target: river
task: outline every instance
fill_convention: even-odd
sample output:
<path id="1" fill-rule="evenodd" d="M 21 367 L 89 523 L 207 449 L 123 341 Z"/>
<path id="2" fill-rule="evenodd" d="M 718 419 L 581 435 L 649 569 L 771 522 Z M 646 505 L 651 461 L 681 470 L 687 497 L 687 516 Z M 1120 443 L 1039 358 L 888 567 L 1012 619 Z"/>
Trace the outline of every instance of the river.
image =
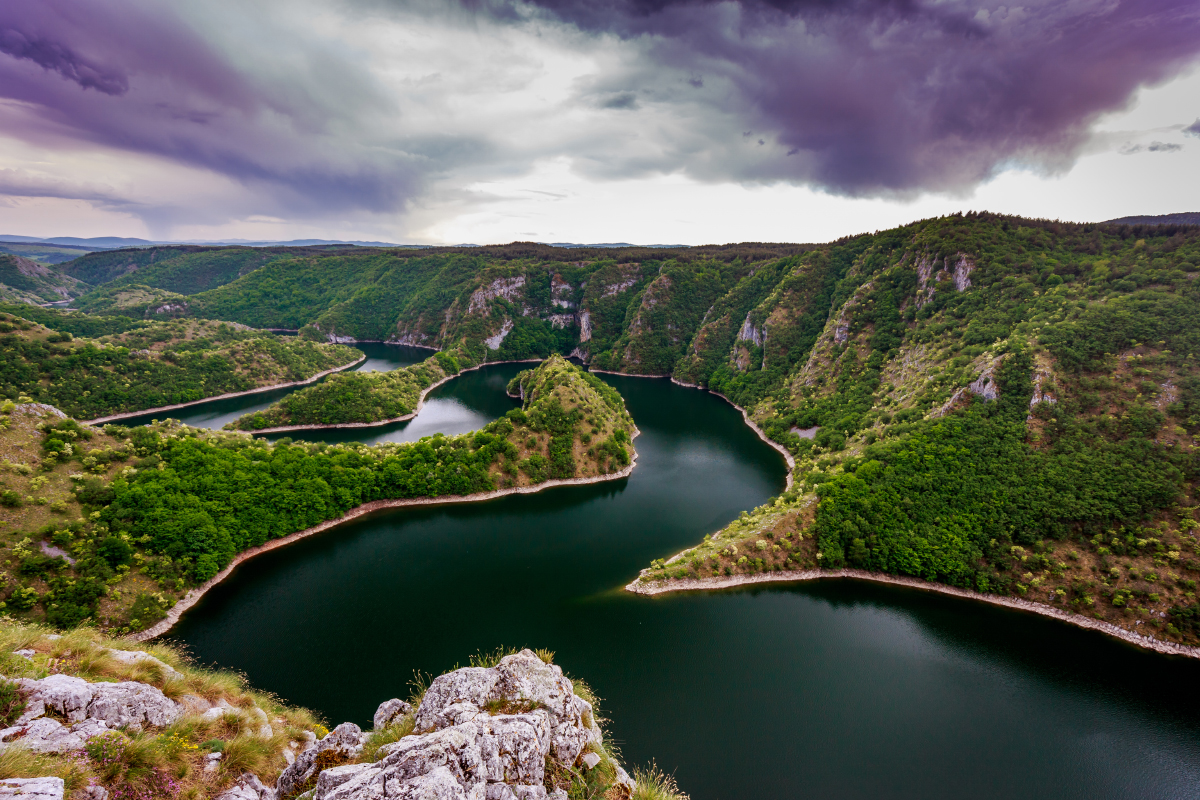
<path id="1" fill-rule="evenodd" d="M 738 411 L 714 396 L 661 380 L 602 375 L 622 393 L 640 429 L 638 467 L 628 480 L 459 506 L 402 509 L 363 519 L 251 560 L 213 591 L 170 633 L 204 662 L 243 671 L 255 686 L 323 713 L 332 724 L 350 719 L 366 727 L 378 702 L 406 694 L 414 671 L 437 674 L 499 645 L 549 648 L 568 674 L 585 679 L 603 700 L 604 716 L 628 766 L 656 760 L 696 800 L 743 798 L 1068 798 L 1197 797 L 1200 788 L 1200 663 L 1144 652 L 1097 634 L 1036 616 L 908 589 L 849 581 L 752 587 L 712 593 L 643 598 L 618 591 L 648 562 L 687 546 L 783 489 L 784 461 L 745 426 Z M 523 365 L 499 365 L 466 374 L 434 391 L 418 419 L 383 429 L 360 429 L 354 437 L 366 441 L 468 430 L 514 406 L 502 387 Z"/>

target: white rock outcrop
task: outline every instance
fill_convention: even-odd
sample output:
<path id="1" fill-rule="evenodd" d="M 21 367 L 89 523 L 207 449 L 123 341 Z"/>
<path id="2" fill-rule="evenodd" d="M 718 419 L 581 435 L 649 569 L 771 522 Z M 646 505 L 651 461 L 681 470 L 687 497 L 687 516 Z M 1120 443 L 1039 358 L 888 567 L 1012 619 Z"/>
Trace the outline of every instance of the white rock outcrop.
<path id="1" fill-rule="evenodd" d="M 414 734 L 382 747 L 378 762 L 329 767 L 318 774 L 314 800 L 542 800 L 566 797 L 560 789 L 549 793 L 544 786 L 547 757 L 570 767 L 595 768 L 600 758 L 592 753 L 581 759 L 589 742 L 600 740 L 601 732 L 593 716 L 591 705 L 574 694 L 573 687 L 558 666 L 545 664 L 535 653 L 526 650 L 506 657 L 494 668 L 463 668 L 438 677 L 431 683 L 416 713 Z M 381 706 L 376 718 L 384 719 L 395 712 L 389 701 Z M 625 787 L 631 795 L 634 783 L 619 769 Z M 281 794 L 287 793 L 282 776 L 279 785 Z"/>
<path id="2" fill-rule="evenodd" d="M 39 752 L 68 752 L 82 749 L 87 739 L 118 727 L 139 730 L 145 727 L 164 727 L 173 723 L 183 714 L 183 706 L 169 699 L 156 687 L 137 682 L 103 683 L 89 683 L 80 678 L 58 674 L 40 680 L 18 679 L 16 683 L 26 700 L 26 710 L 13 726 L 0 730 L 0 741 L 4 746 L 20 739 L 21 746 Z M 55 718 L 47 717 L 48 712 L 54 714 Z"/>
<path id="3" fill-rule="evenodd" d="M 22 800 L 63 800 L 65 788 L 64 779 L 57 777 L 38 777 L 36 778 L 12 778 L 0 780 L 0 800 L 14 800 L 18 797 Z"/>
<path id="4" fill-rule="evenodd" d="M 331 766 L 355 759 L 361 754 L 365 738 L 361 730 L 357 725 L 348 722 L 340 725 L 320 740 L 312 743 L 282 772 L 276 784 L 276 790 L 281 796 L 290 797 L 305 789 L 324 767 Z"/>
<path id="5" fill-rule="evenodd" d="M 216 800 L 276 800 L 276 792 L 273 788 L 265 786 L 255 774 L 247 772 L 243 774 L 233 786 L 217 796 Z"/>
<path id="6" fill-rule="evenodd" d="M 412 705 L 397 698 L 393 698 L 382 703 L 377 709 L 373 717 L 373 725 L 376 730 L 380 730 L 392 724 L 404 716 L 411 714 L 413 710 Z"/>

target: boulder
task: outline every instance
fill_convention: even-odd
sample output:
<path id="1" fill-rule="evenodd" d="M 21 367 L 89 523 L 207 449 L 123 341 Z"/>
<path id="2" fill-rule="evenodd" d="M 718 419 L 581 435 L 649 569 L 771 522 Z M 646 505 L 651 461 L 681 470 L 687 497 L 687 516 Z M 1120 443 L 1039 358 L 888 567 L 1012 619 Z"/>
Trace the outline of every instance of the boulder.
<path id="1" fill-rule="evenodd" d="M 262 784 L 258 777 L 252 773 L 248 772 L 242 775 L 233 786 L 217 796 L 216 800 L 276 800 L 276 791 Z"/>
<path id="2" fill-rule="evenodd" d="M 543 708 L 532 713 L 516 715 L 480 716 L 476 721 L 479 731 L 477 741 L 486 766 L 486 777 L 489 782 L 512 784 L 539 785 L 543 782 L 546 756 L 550 748 L 550 716 Z"/>
<path id="3" fill-rule="evenodd" d="M 143 726 L 164 727 L 173 723 L 183 714 L 182 706 L 169 699 L 157 688 L 143 683 L 128 681 L 119 683 L 101 683 L 91 684 L 93 691 L 92 701 L 86 712 L 88 718 L 102 720 L 111 727 L 128 727 L 139 731 Z"/>
<path id="4" fill-rule="evenodd" d="M 56 777 L 39 777 L 35 778 L 12 778 L 0 780 L 0 797 L 4 800 L 14 800 L 18 797 L 22 800 L 63 800 L 65 788 L 63 779 Z"/>
<path id="5" fill-rule="evenodd" d="M 109 728 L 101 721 L 87 720 L 67 726 L 50 717 L 42 717 L 24 725 L 11 727 L 0 731 L 0 741 L 6 747 L 18 742 L 21 747 L 38 753 L 64 753 L 82 750 L 89 738 L 108 732 Z"/>
<path id="6" fill-rule="evenodd" d="M 506 657 L 495 668 L 467 667 L 438 677 L 430 685 L 415 715 L 414 733 L 382 747 L 376 763 L 336 765 L 336 759 L 318 757 L 329 737 L 303 751 L 281 777 L 277 788 L 283 797 L 308 787 L 315 778 L 314 800 L 565 800 L 567 794 L 558 788 L 548 794 L 544 786 L 546 760 L 550 757 L 572 768 L 589 743 L 602 739 L 591 705 L 574 694 L 573 686 L 557 666 L 544 664 L 533 652 L 526 650 Z M 382 703 L 375 715 L 375 728 L 381 728 L 413 709 L 396 699 Z M 626 773 L 618 768 L 619 794 L 630 798 L 634 785 Z M 582 762 L 591 769 L 600 763 L 599 755 L 588 753 Z"/>
<path id="7" fill-rule="evenodd" d="M 109 800 L 109 791 L 103 786 L 99 784 L 89 784 L 91 785 L 79 789 L 74 796 L 77 800 Z"/>
<path id="8" fill-rule="evenodd" d="M 489 702 L 525 710 L 540 708 L 549 711 L 551 722 L 551 748 L 556 759 L 567 765 L 573 765 L 586 744 L 599 736 L 599 731 L 592 717 L 590 705 L 574 695 L 573 686 L 557 665 L 546 664 L 533 652 L 527 649 L 502 659 L 496 668 L 465 668 L 437 677 L 430 686 L 417 712 L 415 730 L 423 733 L 470 721 L 479 715 Z"/>
<path id="9" fill-rule="evenodd" d="M 17 682 L 26 699 L 26 710 L 16 723 L 20 727 L 51 712 L 70 724 L 89 719 L 101 721 L 111 728 L 128 727 L 140 730 L 143 726 L 164 727 L 176 721 L 183 713 L 183 707 L 169 699 L 156 687 L 137 682 L 105 683 L 89 683 L 79 678 L 56 674 L 40 680 L 21 679 Z"/>
<path id="10" fill-rule="evenodd" d="M 56 674 L 40 680 L 20 679 L 17 682 L 22 693 L 26 695 L 26 710 L 17 721 L 18 725 L 31 721 L 46 714 L 48 709 L 69 722 L 78 722 L 86 718 L 88 706 L 92 699 L 92 685 L 82 679 L 66 675 Z"/>
<path id="11" fill-rule="evenodd" d="M 500 676 L 494 668 L 474 668 L 468 667 L 441 675 L 433 681 L 426 691 L 416 715 L 415 730 L 419 733 L 427 733 L 458 724 L 462 716 L 477 714 L 486 702 Z"/>
<path id="12" fill-rule="evenodd" d="M 469 723 L 421 736 L 410 736 L 383 747 L 384 757 L 374 764 L 351 765 L 336 772 L 327 779 L 318 779 L 314 800 L 358 800 L 387 798 L 391 800 L 461 798 L 465 800 L 484 800 L 485 766 L 477 741 L 478 727 Z"/>
<path id="13" fill-rule="evenodd" d="M 309 785 L 323 770 L 357 758 L 362 750 L 364 739 L 361 729 L 356 725 L 348 722 L 340 725 L 316 743 L 311 745 L 298 755 L 293 763 L 287 766 L 281 774 L 276 784 L 276 789 L 279 794 L 285 796 L 292 796 L 306 789 Z"/>
<path id="14" fill-rule="evenodd" d="M 375 730 L 380 730 L 395 722 L 401 717 L 411 714 L 413 710 L 411 704 L 397 698 L 388 700 L 381 704 L 376 711 L 373 718 L 373 725 Z"/>

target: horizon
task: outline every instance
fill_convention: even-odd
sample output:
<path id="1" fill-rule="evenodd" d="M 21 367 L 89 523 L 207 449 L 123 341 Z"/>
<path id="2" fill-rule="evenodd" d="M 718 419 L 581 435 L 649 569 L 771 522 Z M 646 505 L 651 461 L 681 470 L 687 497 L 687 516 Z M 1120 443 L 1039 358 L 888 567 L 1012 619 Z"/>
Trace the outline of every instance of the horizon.
<path id="1" fill-rule="evenodd" d="M 68 239 L 81 242 L 125 239 L 135 244 L 110 246 L 92 245 L 93 249 L 111 250 L 152 246 L 246 246 L 250 247 L 344 245 L 367 247 L 409 249 L 426 249 L 472 247 L 500 247 L 518 244 L 533 244 L 564 249 L 609 248 L 687 249 L 736 245 L 763 244 L 826 245 L 846 237 L 824 241 L 755 240 L 708 242 L 697 244 L 674 244 L 626 242 L 550 242 L 521 239 L 484 243 L 463 243 L 423 244 L 399 242 L 368 242 L 311 237 L 283 240 L 220 239 L 208 240 L 147 240 L 136 237 L 101 236 L 84 238 L 72 236 L 24 237 L 18 234 L 0 234 L 0 244 L 34 244 L 45 243 L 70 248 L 88 249 L 86 245 L 68 243 L 63 241 Z M 1200 217 L 1200 212 L 1172 212 L 1159 215 L 1134 215 L 1106 220 L 1077 221 L 1052 218 L 1022 217 L 1028 219 L 1074 225 L 1122 224 L 1171 224 L 1200 225 L 1200 221 L 1178 221 L 1176 217 Z M 975 214 L 988 215 L 995 213 L 985 210 L 977 211 L 971 210 L 912 220 L 893 226 L 897 228 L 918 224 L 934 219 Z M 879 233 L 881 229 L 847 234 L 851 237 Z M 1022 215 L 1000 214 L 1004 216 L 1021 219 Z M 1159 220 L 1154 222 L 1144 222 L 1151 219 Z"/>

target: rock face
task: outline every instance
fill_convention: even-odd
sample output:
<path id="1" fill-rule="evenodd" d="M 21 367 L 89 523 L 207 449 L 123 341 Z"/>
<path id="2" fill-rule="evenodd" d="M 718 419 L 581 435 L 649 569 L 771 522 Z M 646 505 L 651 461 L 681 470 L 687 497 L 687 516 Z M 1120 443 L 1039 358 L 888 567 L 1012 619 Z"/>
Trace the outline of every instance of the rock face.
<path id="1" fill-rule="evenodd" d="M 527 650 L 503 658 L 495 668 L 463 668 L 436 678 L 427 690 L 415 717 L 415 733 L 380 749 L 381 757 L 376 763 L 336 766 L 320 771 L 313 800 L 539 800 L 566 796 L 560 789 L 548 794 L 544 786 L 547 758 L 569 767 L 591 768 L 600 762 L 598 756 L 583 757 L 586 746 L 602 737 L 590 704 L 575 695 L 571 683 L 557 666 L 544 664 L 533 652 Z M 387 701 L 376 714 L 377 721 L 399 715 L 399 701 Z M 622 771 L 623 785 L 632 795 L 633 784 Z M 279 785 L 281 797 L 287 794 L 282 776 Z"/>
<path id="2" fill-rule="evenodd" d="M 242 775 L 234 785 L 224 792 L 217 796 L 216 800 L 276 800 L 276 791 L 264 785 L 254 773 L 247 772 Z"/>
<path id="3" fill-rule="evenodd" d="M 373 718 L 373 725 L 376 730 L 380 730 L 392 724 L 402 717 L 412 713 L 412 705 L 399 699 L 391 699 L 381 704 L 376 711 Z"/>
<path id="4" fill-rule="evenodd" d="M 0 799 L 7 800 L 18 798 L 22 800 L 63 800 L 65 787 L 63 779 L 56 777 L 39 777 L 37 778 L 12 778 L 0 780 Z"/>
<path id="5" fill-rule="evenodd" d="M 21 746 L 37 752 L 68 752 L 82 749 L 87 739 L 118 727 L 139 730 L 145 727 L 164 727 L 176 721 L 183 714 L 183 707 L 169 699 L 156 687 L 136 682 L 106 683 L 89 683 L 79 678 L 56 674 L 40 680 L 19 679 L 15 682 L 26 699 L 26 710 L 13 726 L 0 731 L 0 743 L 9 743 L 20 738 Z M 47 713 L 53 713 L 58 719 L 47 717 Z"/>
<path id="6" fill-rule="evenodd" d="M 281 797 L 291 797 L 306 789 L 312 780 L 324 769 L 344 763 L 358 757 L 362 750 L 364 739 L 361 729 L 356 725 L 347 722 L 340 725 L 320 740 L 313 743 L 296 757 L 295 761 L 284 770 L 277 782 L 276 789 Z"/>

